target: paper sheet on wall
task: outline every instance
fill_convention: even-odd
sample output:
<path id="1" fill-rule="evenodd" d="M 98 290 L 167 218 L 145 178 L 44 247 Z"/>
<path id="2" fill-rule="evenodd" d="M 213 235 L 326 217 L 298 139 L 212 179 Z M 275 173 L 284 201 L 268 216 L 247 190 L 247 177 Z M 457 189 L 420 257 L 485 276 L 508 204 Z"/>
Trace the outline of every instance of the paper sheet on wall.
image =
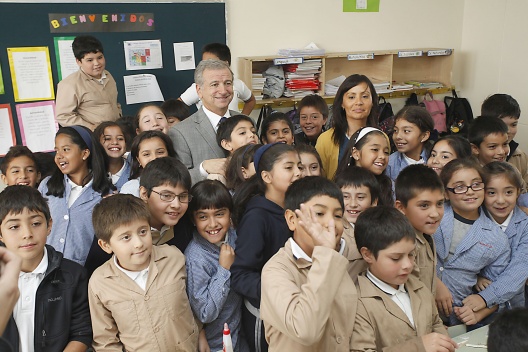
<path id="1" fill-rule="evenodd" d="M 173 43 L 175 60 L 176 71 L 186 70 L 190 70 L 195 69 L 194 46 L 194 42 L 182 42 L 180 43 Z"/>
<path id="2" fill-rule="evenodd" d="M 0 156 L 4 156 L 8 151 L 10 147 L 16 144 L 16 139 L 13 121 L 12 122 L 12 117 L 11 108 L 9 104 L 0 104 Z"/>
<path id="3" fill-rule="evenodd" d="M 161 40 L 138 40 L 136 41 L 124 41 L 124 50 L 125 54 L 126 70 L 158 69 L 163 67 L 161 44 Z"/>
<path id="4" fill-rule="evenodd" d="M 343 0 L 343 12 L 379 12 L 380 0 Z"/>
<path id="5" fill-rule="evenodd" d="M 124 81 L 126 101 L 127 105 L 132 104 L 142 103 L 156 101 L 164 101 L 164 99 L 155 75 L 149 74 L 141 74 L 137 75 L 124 76 Z"/>
<path id="6" fill-rule="evenodd" d="M 79 66 L 77 65 L 75 57 L 72 50 L 72 44 L 75 37 L 54 37 L 55 51 L 57 63 L 58 71 L 58 80 L 61 81 L 62 79 L 79 70 Z"/>
<path id="7" fill-rule="evenodd" d="M 22 141 L 22 144 L 27 146 L 33 152 L 50 152 L 54 150 L 54 145 L 55 135 L 58 129 L 58 125 L 55 119 L 55 105 L 54 101 L 21 104 L 17 104 L 16 108 Z"/>
<path id="8" fill-rule="evenodd" d="M 15 102 L 19 102 L 39 100 L 51 100 L 55 98 L 54 93 L 49 52 L 48 47 L 20 47 L 18 48 L 7 48 L 13 87 Z"/>

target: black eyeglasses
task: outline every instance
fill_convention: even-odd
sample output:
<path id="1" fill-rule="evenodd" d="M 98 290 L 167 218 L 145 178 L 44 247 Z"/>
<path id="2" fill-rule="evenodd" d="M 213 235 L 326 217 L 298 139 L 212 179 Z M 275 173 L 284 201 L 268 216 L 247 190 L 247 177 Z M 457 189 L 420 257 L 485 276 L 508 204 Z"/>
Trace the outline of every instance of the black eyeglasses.
<path id="1" fill-rule="evenodd" d="M 446 190 L 450 191 L 455 194 L 463 194 L 467 193 L 468 189 L 470 188 L 474 191 L 478 191 L 482 190 L 486 187 L 485 186 L 484 182 L 475 182 L 469 186 L 463 185 L 459 185 L 453 188 L 450 188 L 446 187 Z"/>
<path id="2" fill-rule="evenodd" d="M 188 193 L 175 194 L 171 192 L 158 192 L 154 190 L 152 190 L 152 192 L 157 193 L 160 197 L 161 200 L 165 202 L 171 202 L 176 198 L 178 198 L 179 202 L 182 203 L 189 203 L 192 199 L 192 195 Z"/>

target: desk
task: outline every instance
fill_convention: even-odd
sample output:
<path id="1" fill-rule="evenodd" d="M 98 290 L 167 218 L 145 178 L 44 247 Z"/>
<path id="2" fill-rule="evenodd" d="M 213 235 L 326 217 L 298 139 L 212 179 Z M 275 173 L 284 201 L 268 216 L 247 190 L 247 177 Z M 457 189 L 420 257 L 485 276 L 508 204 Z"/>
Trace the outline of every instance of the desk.
<path id="1" fill-rule="evenodd" d="M 487 348 L 480 348 L 467 346 L 468 344 L 479 345 L 487 345 L 488 325 L 480 328 L 466 333 L 453 338 L 455 342 L 459 343 L 467 340 L 467 343 L 456 350 L 456 352 L 487 352 Z"/>

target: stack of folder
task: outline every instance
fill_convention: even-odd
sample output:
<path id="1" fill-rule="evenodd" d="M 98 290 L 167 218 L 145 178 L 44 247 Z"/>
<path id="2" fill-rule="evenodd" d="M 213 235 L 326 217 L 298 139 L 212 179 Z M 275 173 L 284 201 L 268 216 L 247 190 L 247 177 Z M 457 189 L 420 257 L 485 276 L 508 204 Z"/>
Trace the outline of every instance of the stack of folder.
<path id="1" fill-rule="evenodd" d="M 321 71 L 322 61 L 321 59 L 312 59 L 310 60 L 304 60 L 304 62 L 300 64 L 290 64 L 284 65 L 285 77 L 285 91 L 284 96 L 291 97 L 300 98 L 313 93 L 319 89 L 319 75 Z"/>

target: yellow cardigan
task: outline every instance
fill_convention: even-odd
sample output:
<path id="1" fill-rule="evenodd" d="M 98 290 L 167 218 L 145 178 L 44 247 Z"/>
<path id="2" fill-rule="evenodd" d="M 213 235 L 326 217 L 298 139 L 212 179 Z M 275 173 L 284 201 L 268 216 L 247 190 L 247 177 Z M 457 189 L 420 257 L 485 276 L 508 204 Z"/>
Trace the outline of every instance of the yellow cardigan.
<path id="1" fill-rule="evenodd" d="M 338 166 L 339 149 L 339 145 L 334 143 L 333 139 L 332 139 L 334 128 L 331 128 L 320 135 L 317 140 L 316 147 L 315 147 L 321 158 L 322 164 L 325 174 L 328 179 L 332 180 L 334 176 Z"/>

